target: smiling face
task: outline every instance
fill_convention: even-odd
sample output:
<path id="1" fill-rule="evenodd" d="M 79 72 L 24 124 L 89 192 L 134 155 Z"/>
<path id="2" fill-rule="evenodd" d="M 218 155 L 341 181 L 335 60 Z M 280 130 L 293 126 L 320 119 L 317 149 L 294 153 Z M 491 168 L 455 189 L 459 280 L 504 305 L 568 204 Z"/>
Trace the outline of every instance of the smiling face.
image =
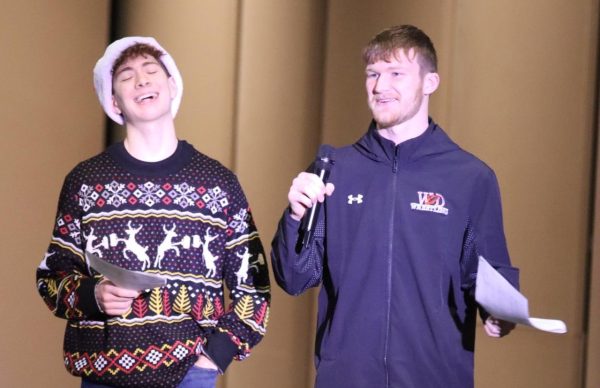
<path id="1" fill-rule="evenodd" d="M 428 111 L 427 106 L 428 100 L 426 96 L 431 93 L 428 78 L 431 73 L 423 73 L 416 54 L 413 49 L 407 51 L 399 49 L 386 60 L 378 60 L 366 66 L 366 80 L 365 84 L 367 93 L 369 107 L 379 128 L 388 128 L 406 123 L 412 120 L 427 118 Z"/>
<path id="2" fill-rule="evenodd" d="M 123 115 L 126 123 L 134 124 L 144 122 L 149 122 L 171 116 L 171 103 L 177 92 L 173 78 L 168 76 L 161 64 L 152 55 L 140 55 L 126 60 L 115 69 L 113 77 L 113 105 L 116 113 Z"/>

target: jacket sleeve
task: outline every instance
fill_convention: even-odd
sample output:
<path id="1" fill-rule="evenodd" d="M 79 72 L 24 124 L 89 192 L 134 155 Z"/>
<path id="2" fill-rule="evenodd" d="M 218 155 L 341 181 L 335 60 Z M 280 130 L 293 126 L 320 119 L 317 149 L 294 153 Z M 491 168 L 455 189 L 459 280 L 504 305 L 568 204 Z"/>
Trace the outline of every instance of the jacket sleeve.
<path id="1" fill-rule="evenodd" d="M 274 274 L 278 285 L 290 295 L 299 295 L 308 289 L 319 285 L 322 279 L 324 255 L 325 221 L 324 211 L 320 211 L 311 245 L 305 248 L 301 244 L 302 236 L 300 230 L 301 222 L 295 220 L 290 216 L 289 209 L 286 209 L 280 221 L 272 243 L 271 259 Z"/>
<path id="2" fill-rule="evenodd" d="M 461 260 L 461 267 L 463 275 L 462 289 L 469 289 L 473 294 L 477 275 L 478 257 L 482 256 L 505 278 L 516 288 L 519 289 L 519 271 L 511 263 L 504 234 L 500 193 L 496 177 L 492 170 L 488 170 L 478 181 L 471 200 L 472 209 L 465 233 L 463 247 L 463 252 Z"/>
<path id="3" fill-rule="evenodd" d="M 81 231 L 81 207 L 79 203 L 81 198 L 71 173 L 65 179 L 61 192 L 51 240 L 45 256 L 36 271 L 37 289 L 49 309 L 58 317 L 72 320 L 101 319 L 105 316 L 99 311 L 94 292 L 95 286 L 99 279 L 91 276 L 85 260 Z"/>
<path id="4" fill-rule="evenodd" d="M 291 217 L 289 208 L 286 209 L 279 223 L 278 228 L 272 242 L 271 260 L 275 277 L 279 286 L 290 295 L 299 295 L 310 288 L 320 286 L 323 276 L 323 264 L 326 258 L 325 241 L 327 201 L 324 202 L 318 216 L 309 247 L 304 247 L 302 243 L 303 235 L 301 231 L 301 222 L 295 220 Z M 319 148 L 315 161 L 305 171 L 318 174 L 330 170 L 335 160 L 336 148 L 323 143 Z"/>
<path id="5" fill-rule="evenodd" d="M 219 367 L 223 373 L 233 359 L 242 360 L 248 356 L 252 347 L 259 343 L 265 334 L 269 318 L 270 300 L 270 285 L 267 265 L 263 248 L 249 207 L 245 196 L 236 178 L 232 178 L 233 182 L 230 186 L 230 196 L 231 204 L 229 209 L 224 251 L 225 255 L 223 263 L 223 275 L 230 294 L 231 303 L 224 314 L 220 317 L 215 331 L 207 336 L 207 343 L 204 349 L 206 353 Z"/>

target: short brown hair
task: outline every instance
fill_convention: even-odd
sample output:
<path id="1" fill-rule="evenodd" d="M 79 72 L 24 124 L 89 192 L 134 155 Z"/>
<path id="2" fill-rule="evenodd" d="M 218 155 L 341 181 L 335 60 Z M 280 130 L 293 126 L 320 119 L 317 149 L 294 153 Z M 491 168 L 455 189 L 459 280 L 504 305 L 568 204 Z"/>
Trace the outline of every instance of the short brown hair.
<path id="1" fill-rule="evenodd" d="M 145 56 L 150 56 L 157 60 L 167 75 L 167 76 L 171 76 L 168 71 L 162 62 L 160 58 L 164 54 L 162 51 L 151 45 L 143 43 L 135 43 L 135 44 L 122 51 L 120 55 L 114 62 L 111 72 L 114 76 L 115 72 L 120 66 L 128 60 L 136 58 L 140 56 L 147 57 Z"/>
<path id="2" fill-rule="evenodd" d="M 401 25 L 388 28 L 382 31 L 372 38 L 363 51 L 362 57 L 365 64 L 371 64 L 380 60 L 388 60 L 395 54 L 398 49 L 402 49 L 407 53 L 410 49 L 414 49 L 422 72 L 437 72 L 437 57 L 435 49 L 429 37 L 417 27 L 410 25 Z"/>

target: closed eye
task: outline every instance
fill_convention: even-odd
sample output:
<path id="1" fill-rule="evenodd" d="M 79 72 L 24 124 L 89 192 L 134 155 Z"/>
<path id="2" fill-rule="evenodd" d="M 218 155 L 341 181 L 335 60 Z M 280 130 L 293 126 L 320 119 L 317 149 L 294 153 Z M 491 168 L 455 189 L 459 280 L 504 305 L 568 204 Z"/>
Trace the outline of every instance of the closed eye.
<path id="1" fill-rule="evenodd" d="M 131 72 L 124 72 L 119 75 L 119 77 L 118 81 L 120 82 L 124 82 L 129 80 L 133 78 L 133 73 Z"/>
<path id="2" fill-rule="evenodd" d="M 148 63 L 144 65 L 144 68 L 147 74 L 156 74 L 159 70 L 160 66 L 158 64 L 154 63 Z"/>

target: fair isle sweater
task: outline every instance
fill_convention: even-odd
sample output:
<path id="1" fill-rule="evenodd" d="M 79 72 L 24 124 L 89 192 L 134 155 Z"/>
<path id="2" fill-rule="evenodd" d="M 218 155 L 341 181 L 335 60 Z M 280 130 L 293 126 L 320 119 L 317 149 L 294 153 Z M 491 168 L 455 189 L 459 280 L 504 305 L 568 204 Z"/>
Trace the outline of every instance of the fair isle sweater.
<path id="1" fill-rule="evenodd" d="M 60 197 L 55 225 L 49 247 L 37 271 L 37 289 L 54 315 L 67 320 L 64 344 L 64 363 L 71 374 L 108 385 L 135 387 L 169 387 L 177 385 L 203 351 L 224 371 L 232 359 L 243 359 L 263 337 L 269 316 L 270 290 L 268 272 L 263 250 L 246 198 L 234 174 L 216 161 L 200 153 L 185 141 L 180 141 L 174 155 L 160 162 L 142 162 L 129 155 L 122 143 L 115 144 L 102 153 L 79 164 L 66 177 Z M 112 317 L 101 312 L 94 297 L 94 287 L 103 277 L 85 261 L 85 250 L 96 254 L 108 262 L 128 269 L 160 274 L 168 279 L 167 286 L 144 291 L 133 303 L 131 310 L 122 316 Z M 229 290 L 229 307 L 225 301 L 225 290 Z"/>

